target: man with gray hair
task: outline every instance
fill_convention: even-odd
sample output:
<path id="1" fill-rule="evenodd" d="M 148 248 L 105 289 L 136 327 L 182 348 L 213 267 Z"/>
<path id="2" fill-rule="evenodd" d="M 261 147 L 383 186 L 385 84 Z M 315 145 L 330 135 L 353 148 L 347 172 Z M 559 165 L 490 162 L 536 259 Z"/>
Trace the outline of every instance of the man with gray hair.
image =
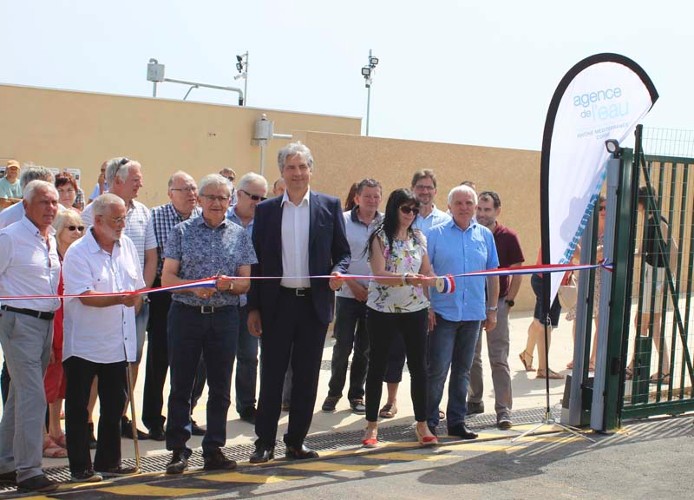
<path id="1" fill-rule="evenodd" d="M 118 196 L 124 200 L 126 207 L 126 226 L 124 232 L 132 241 L 136 247 L 144 279 L 147 287 L 151 287 L 155 277 L 157 268 L 157 243 L 153 228 L 149 223 L 151 216 L 150 210 L 143 204 L 135 200 L 142 185 L 142 167 L 140 163 L 125 157 L 117 157 L 107 161 L 106 178 L 110 193 Z M 142 356 L 149 313 L 149 303 L 146 297 L 136 319 L 137 341 L 137 356 L 133 369 L 134 375 L 133 385 L 137 379 L 138 369 Z M 132 426 L 130 420 L 125 415 L 125 409 L 122 421 L 122 437 L 132 438 Z M 82 219 L 88 225 L 93 224 L 93 209 L 90 204 L 82 213 Z M 138 430 L 138 439 L 148 439 L 148 434 Z"/>
<path id="2" fill-rule="evenodd" d="M 120 197 L 107 193 L 99 196 L 92 204 L 93 224 L 84 237 L 74 243 L 65 255 L 64 272 L 65 294 L 80 296 L 65 299 L 63 364 L 67 381 L 65 402 L 67 446 L 71 477 L 74 482 L 97 482 L 104 476 L 122 476 L 137 473 L 136 468 L 121 466 L 120 422 L 123 408 L 127 400 L 127 363 L 135 360 L 137 348 L 135 327 L 136 313 L 142 303 L 142 296 L 128 293 L 145 287 L 135 245 L 124 233 L 126 218 L 126 205 Z M 98 377 L 98 391 L 101 409 L 99 421 L 97 446 L 93 466 L 89 447 L 88 402 L 94 377 Z M 122 295 L 100 296 L 96 294 L 122 292 Z"/>
<path id="3" fill-rule="evenodd" d="M 20 178 L 20 185 L 23 193 L 28 184 L 32 181 L 37 180 L 41 180 L 54 184 L 54 177 L 51 171 L 44 166 L 24 165 Z M 21 220 L 25 212 L 25 206 L 21 203 L 15 203 L 15 204 L 3 210 L 0 214 L 0 230 L 17 221 Z M 63 211 L 63 207 L 59 205 L 59 211 Z"/>
<path id="4" fill-rule="evenodd" d="M 427 411 L 430 430 L 435 434 L 440 419 L 439 408 L 447 375 L 450 371 L 448 404 L 446 414 L 449 435 L 465 439 L 474 439 L 478 436 L 465 425 L 466 401 L 471 367 L 481 324 L 488 331 L 495 328 L 499 286 L 498 276 L 455 277 L 455 287 L 453 293 L 440 293 L 435 289 L 431 289 L 431 305 L 429 317 L 430 330 L 428 359 L 428 396 Z M 432 266 L 438 275 L 454 275 L 497 268 L 499 264 L 494 238 L 490 230 L 474 220 L 478 197 L 472 188 L 463 185 L 454 188 L 449 192 L 448 205 L 452 218 L 449 222 L 432 227 L 427 234 L 427 249 Z M 489 299 L 485 297 L 485 284 Z"/>
<path id="5" fill-rule="evenodd" d="M 168 370 L 168 314 L 171 302 L 171 292 L 157 292 L 150 296 L 150 313 L 148 327 L 148 342 L 146 372 L 143 396 L 142 422 L 149 430 L 150 438 L 161 442 L 165 439 L 164 426 L 165 418 L 162 413 L 163 403 L 163 392 Z M 157 273 L 153 285 L 160 288 L 166 242 L 173 227 L 190 218 L 198 217 L 201 212 L 197 204 L 197 185 L 193 177 L 182 171 L 177 171 L 169 178 L 167 190 L 170 202 L 152 209 L 150 223 L 153 227 L 157 243 Z"/>
<path id="6" fill-rule="evenodd" d="M 208 379 L 207 428 L 202 444 L 205 470 L 228 470 L 236 467 L 236 462 L 225 457 L 222 451 L 226 441 L 226 424 L 230 398 L 231 378 L 238 336 L 239 296 L 247 292 L 250 285 L 250 266 L 257 262 L 249 234 L 241 227 L 225 218 L 231 193 L 226 180 L 218 174 L 211 174 L 200 180 L 198 202 L 202 209 L 202 216 L 189 219 L 175 226 L 169 233 L 164 253 L 164 262 L 161 281 L 163 286 L 176 285 L 215 276 L 214 285 L 180 289 L 173 293 L 168 324 L 169 357 L 171 388 L 169 398 L 166 434 L 166 447 L 174 453 L 166 469 L 168 474 L 181 474 L 187 469 L 192 450 L 186 445 L 191 435 L 191 393 L 194 378 L 201 355 L 204 360 Z"/>
<path id="7" fill-rule="evenodd" d="M 247 323 L 248 312 L 247 305 L 247 295 L 240 296 L 239 337 L 236 355 L 237 364 L 235 379 L 236 409 L 242 420 L 254 424 L 256 415 L 256 395 L 259 339 L 251 335 L 248 330 Z M 256 206 L 267 198 L 268 188 L 267 180 L 261 175 L 251 172 L 241 177 L 237 184 L 237 202 L 227 212 L 228 219 L 244 228 L 250 237 L 252 236 Z"/>
<path id="8" fill-rule="evenodd" d="M 328 325 L 333 318 L 334 292 L 342 286 L 341 273 L 346 272 L 350 261 L 350 253 L 340 201 L 336 198 L 310 190 L 309 184 L 313 171 L 313 158 L 309 148 L 299 142 L 283 147 L 278 154 L 278 165 L 287 188 L 282 197 L 275 197 L 256 206 L 253 242 L 259 263 L 253 266 L 253 277 L 282 277 L 278 279 L 262 279 L 254 282 L 249 298 L 248 327 L 251 334 L 262 338 L 261 361 L 261 382 L 255 430 L 258 437 L 250 461 L 256 464 L 274 459 L 274 449 L 281 407 L 282 387 L 287 367 L 291 363 L 293 374 L 289 427 L 284 437 L 287 459 L 313 459 L 319 455 L 303 444 L 309 430 L 316 398 L 321 359 Z M 330 279 L 310 277 L 332 275 Z"/>
<path id="9" fill-rule="evenodd" d="M 59 299 L 38 299 L 23 298 L 4 302 L 0 308 L 0 342 L 12 379 L 0 426 L 0 483 L 16 484 L 20 491 L 51 492 L 59 486 L 46 477 L 41 469 L 43 436 L 45 432 L 46 399 L 43 380 L 51 353 L 54 311 L 60 307 Z M 20 297 L 57 294 L 60 271 L 60 264 L 52 223 L 58 211 L 58 193 L 53 184 L 42 180 L 35 180 L 25 185 L 23 203 L 25 213 L 21 220 L 0 231 L 0 295 Z"/>

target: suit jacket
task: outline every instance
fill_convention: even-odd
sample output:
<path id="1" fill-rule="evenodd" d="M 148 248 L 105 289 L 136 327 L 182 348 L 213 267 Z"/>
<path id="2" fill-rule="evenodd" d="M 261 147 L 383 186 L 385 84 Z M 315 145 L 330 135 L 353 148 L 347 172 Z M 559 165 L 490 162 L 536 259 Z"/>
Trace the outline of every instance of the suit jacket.
<path id="1" fill-rule="evenodd" d="M 311 191 L 309 204 L 310 216 L 309 241 L 309 271 L 311 276 L 329 274 L 336 271 L 346 274 L 351 257 L 340 202 L 337 198 L 320 193 Z M 283 210 L 281 203 L 283 197 L 279 196 L 257 204 L 254 218 L 253 241 L 258 261 L 252 268 L 252 276 L 283 276 L 281 227 Z M 263 326 L 270 326 L 280 290 L 280 279 L 273 280 L 253 280 L 248 296 L 248 310 L 260 310 Z M 330 288 L 327 279 L 317 279 L 311 278 L 311 296 L 316 313 L 320 321 L 326 324 L 332 321 L 334 306 L 334 293 Z"/>

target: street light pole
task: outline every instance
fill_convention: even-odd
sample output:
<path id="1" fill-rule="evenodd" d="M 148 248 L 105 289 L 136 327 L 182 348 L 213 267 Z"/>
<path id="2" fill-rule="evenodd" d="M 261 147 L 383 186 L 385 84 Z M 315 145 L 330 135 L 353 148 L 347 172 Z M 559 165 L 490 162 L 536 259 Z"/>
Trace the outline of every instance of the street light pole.
<path id="1" fill-rule="evenodd" d="M 237 62 L 236 67 L 239 73 L 239 74 L 234 76 L 234 81 L 243 78 L 244 80 L 244 86 L 245 106 L 247 103 L 247 90 L 248 68 L 249 53 L 247 50 L 245 53 L 240 55 L 236 55 Z"/>
<path id="2" fill-rule="evenodd" d="M 372 56 L 372 49 L 369 50 L 368 64 L 361 69 L 361 73 L 365 80 L 365 86 L 367 89 L 367 99 L 366 122 L 366 136 L 370 135 L 369 134 L 370 116 L 370 108 L 371 86 L 375 69 L 379 62 L 379 58 Z"/>

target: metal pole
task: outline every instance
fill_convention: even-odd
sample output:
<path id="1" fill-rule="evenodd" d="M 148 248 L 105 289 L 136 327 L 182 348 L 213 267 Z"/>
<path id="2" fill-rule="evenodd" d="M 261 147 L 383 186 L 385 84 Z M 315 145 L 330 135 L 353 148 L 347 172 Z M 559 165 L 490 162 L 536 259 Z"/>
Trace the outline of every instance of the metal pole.
<path id="1" fill-rule="evenodd" d="M 245 54 L 246 60 L 245 68 L 244 89 L 244 106 L 247 106 L 248 100 L 247 94 L 248 72 L 248 67 L 249 53 L 247 50 Z"/>
<path id="2" fill-rule="evenodd" d="M 266 140 L 261 140 L 260 143 L 260 176 L 264 176 L 265 157 L 267 142 Z"/>
<path id="3" fill-rule="evenodd" d="M 156 99 L 157 93 L 157 82 L 153 82 L 153 97 L 155 97 Z"/>
<path id="4" fill-rule="evenodd" d="M 370 74 L 367 80 L 368 85 L 367 88 L 367 103 L 366 124 L 366 136 L 369 136 L 370 109 L 371 81 L 370 83 L 371 76 Z M 372 56 L 372 48 L 369 51 L 369 64 Z"/>

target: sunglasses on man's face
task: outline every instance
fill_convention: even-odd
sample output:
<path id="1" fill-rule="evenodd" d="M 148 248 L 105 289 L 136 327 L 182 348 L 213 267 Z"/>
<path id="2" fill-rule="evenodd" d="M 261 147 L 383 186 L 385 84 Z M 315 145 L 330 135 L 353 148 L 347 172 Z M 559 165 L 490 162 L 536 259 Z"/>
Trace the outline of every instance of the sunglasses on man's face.
<path id="1" fill-rule="evenodd" d="M 412 212 L 415 216 L 419 214 L 420 209 L 416 207 L 406 206 L 402 206 L 401 205 L 400 210 L 403 214 L 408 215 Z"/>
<path id="2" fill-rule="evenodd" d="M 82 232 L 85 230 L 85 226 L 81 226 L 69 225 L 71 226 L 67 226 L 67 229 L 72 232 L 76 231 Z"/>
<path id="3" fill-rule="evenodd" d="M 267 197 L 252 194 L 242 189 L 237 190 L 241 192 L 242 192 L 250 198 L 251 200 L 256 201 L 263 201 L 267 199 Z"/>

